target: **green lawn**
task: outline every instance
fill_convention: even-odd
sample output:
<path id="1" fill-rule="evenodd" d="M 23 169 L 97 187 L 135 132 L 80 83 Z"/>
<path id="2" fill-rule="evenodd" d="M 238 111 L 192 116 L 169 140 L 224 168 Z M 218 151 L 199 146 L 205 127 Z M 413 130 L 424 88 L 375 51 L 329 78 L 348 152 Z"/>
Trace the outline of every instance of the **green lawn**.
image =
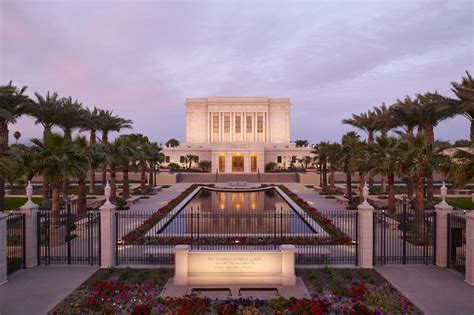
<path id="1" fill-rule="evenodd" d="M 10 197 L 6 196 L 5 199 L 5 210 L 9 210 L 16 209 L 20 207 L 26 203 L 27 199 L 26 197 Z M 32 201 L 37 204 L 41 203 L 41 199 L 42 198 L 34 197 L 33 196 Z"/>
<path id="2" fill-rule="evenodd" d="M 468 210 L 474 210 L 474 206 L 473 204 L 470 196 L 466 197 L 450 197 L 446 198 L 447 203 L 456 208 Z M 441 199 L 439 198 L 435 198 L 436 203 L 441 201 Z"/>

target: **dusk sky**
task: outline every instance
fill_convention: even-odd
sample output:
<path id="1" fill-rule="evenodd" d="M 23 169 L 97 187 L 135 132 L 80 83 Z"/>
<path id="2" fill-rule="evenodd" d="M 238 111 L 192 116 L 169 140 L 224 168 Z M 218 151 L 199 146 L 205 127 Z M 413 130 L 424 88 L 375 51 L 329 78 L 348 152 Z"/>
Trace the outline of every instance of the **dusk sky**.
<path id="1" fill-rule="evenodd" d="M 183 141 L 185 132 L 184 102 L 186 97 L 229 96 L 253 96 L 290 97 L 292 102 L 292 139 L 308 139 L 312 144 L 324 140 L 336 141 L 351 127 L 340 124 L 342 119 L 384 103 L 391 104 L 398 98 L 434 90 L 451 97 L 450 82 L 461 78 L 466 70 L 474 73 L 474 17 L 472 0 L 446 1 L 311 1 L 305 2 L 243 1 L 9 1 L 1 0 L 0 5 L 0 84 L 7 84 L 11 79 L 15 84 L 28 86 L 28 94 L 56 91 L 62 96 L 72 96 L 88 106 L 114 110 L 117 115 L 134 120 L 134 132 L 142 133 L 158 143 L 174 137 Z M 437 139 L 452 140 L 467 138 L 469 134 L 468 120 L 461 116 L 442 123 L 435 131 Z M 32 118 L 23 118 L 9 130 L 22 132 L 22 142 L 41 135 L 39 126 L 34 126 Z"/>

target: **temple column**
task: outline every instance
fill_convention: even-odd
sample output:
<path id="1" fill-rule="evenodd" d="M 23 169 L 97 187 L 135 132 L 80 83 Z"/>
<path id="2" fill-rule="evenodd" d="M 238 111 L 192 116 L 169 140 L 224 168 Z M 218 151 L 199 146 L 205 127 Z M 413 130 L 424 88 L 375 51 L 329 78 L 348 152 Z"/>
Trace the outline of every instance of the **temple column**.
<path id="1" fill-rule="evenodd" d="M 253 141 L 256 142 L 257 140 L 256 125 L 257 125 L 256 122 L 257 113 L 255 112 L 252 113 L 253 119 L 252 118 L 253 122 L 252 120 L 253 130 L 252 128 L 253 135 Z"/>
<path id="2" fill-rule="evenodd" d="M 230 138 L 233 143 L 235 140 L 235 131 L 234 124 L 235 126 L 234 116 L 234 112 L 231 112 L 230 115 Z"/>
<path id="3" fill-rule="evenodd" d="M 223 112 L 219 112 L 219 140 L 220 138 L 219 142 L 223 142 L 224 139 L 223 134 Z"/>
<path id="4" fill-rule="evenodd" d="M 242 112 L 242 129 L 243 135 L 242 133 L 242 138 L 245 143 L 246 140 L 246 132 L 247 134 L 246 127 L 246 113 L 244 112 Z"/>

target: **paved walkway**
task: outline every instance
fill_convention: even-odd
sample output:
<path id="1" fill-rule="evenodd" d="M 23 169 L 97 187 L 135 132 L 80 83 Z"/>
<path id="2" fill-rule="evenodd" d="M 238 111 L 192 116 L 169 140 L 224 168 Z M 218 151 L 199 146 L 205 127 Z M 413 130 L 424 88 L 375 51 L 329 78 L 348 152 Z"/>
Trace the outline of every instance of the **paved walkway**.
<path id="1" fill-rule="evenodd" d="M 436 315 L 454 314 L 459 315 L 470 315 L 474 314 L 474 286 L 471 286 L 464 281 L 464 276 L 454 270 L 432 266 L 382 266 L 375 269 L 421 309 L 425 314 Z"/>
<path id="2" fill-rule="evenodd" d="M 41 266 L 18 271 L 9 277 L 9 281 L 0 287 L 0 314 L 5 315 L 22 315 L 26 314 L 33 315 L 40 315 L 45 314 L 49 311 L 70 293 L 78 287 L 96 271 L 99 267 L 81 266 Z"/>
<path id="3" fill-rule="evenodd" d="M 176 197 L 185 190 L 192 184 L 189 183 L 177 183 L 168 188 L 164 188 L 155 195 L 151 195 L 149 199 L 140 199 L 138 203 L 131 205 L 128 211 L 132 211 L 136 210 L 141 211 L 148 211 L 153 212 L 165 205 L 171 200 Z"/>
<path id="4" fill-rule="evenodd" d="M 284 185 L 293 192 L 297 194 L 301 198 L 305 200 L 312 206 L 322 211 L 327 210 L 342 210 L 346 208 L 334 199 L 328 199 L 318 193 L 302 184 L 298 183 L 285 183 Z"/>

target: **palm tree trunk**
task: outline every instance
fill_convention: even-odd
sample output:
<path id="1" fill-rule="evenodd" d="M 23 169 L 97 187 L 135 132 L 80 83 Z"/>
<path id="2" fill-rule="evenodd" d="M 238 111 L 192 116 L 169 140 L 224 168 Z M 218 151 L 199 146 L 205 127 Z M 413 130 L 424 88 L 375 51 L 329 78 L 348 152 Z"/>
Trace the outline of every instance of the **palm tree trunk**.
<path id="1" fill-rule="evenodd" d="M 127 165 L 125 168 L 124 166 L 122 170 L 123 172 L 123 179 L 122 196 L 125 202 L 130 196 L 129 177 L 129 170 Z"/>
<path id="2" fill-rule="evenodd" d="M 352 178 L 351 173 L 348 169 L 348 167 L 346 167 L 346 193 L 349 200 L 350 201 L 352 201 L 352 186 L 351 188 Z"/>
<path id="3" fill-rule="evenodd" d="M 330 185 L 330 190 L 332 194 L 335 190 L 335 170 L 333 166 L 331 164 L 330 167 L 330 175 L 329 179 Z"/>
<path id="4" fill-rule="evenodd" d="M 322 191 L 325 192 L 327 191 L 327 165 L 326 160 L 323 164 L 322 173 Z"/>
<path id="5" fill-rule="evenodd" d="M 152 167 L 150 167 L 148 173 L 148 185 L 151 187 L 155 186 L 154 185 L 154 171 Z"/>
<path id="6" fill-rule="evenodd" d="M 91 166 L 93 165 L 89 165 L 90 169 L 89 180 L 89 193 L 92 194 L 94 193 L 95 187 L 95 169 Z M 96 131 L 92 129 L 90 131 L 90 136 L 89 147 L 90 147 L 96 144 Z"/>
<path id="7" fill-rule="evenodd" d="M 67 174 L 64 175 L 63 184 L 63 191 L 64 199 L 65 201 L 67 197 L 69 192 L 68 187 L 69 189 L 69 178 Z M 70 130 L 66 129 L 65 131 L 64 129 L 64 139 L 70 141 L 72 141 L 72 135 Z"/>
<path id="8" fill-rule="evenodd" d="M 372 171 L 369 171 L 368 177 L 370 178 L 368 180 L 369 188 L 373 189 L 374 179 L 374 175 Z M 368 144 L 371 145 L 374 143 L 374 134 L 373 132 L 369 132 L 368 139 Z"/>
<path id="9" fill-rule="evenodd" d="M 104 164 L 102 170 L 102 187 L 104 188 L 106 184 L 107 174 L 107 162 L 104 162 Z M 108 131 L 106 130 L 104 130 L 102 136 L 102 142 L 103 144 L 107 144 L 108 142 Z"/>
<path id="10" fill-rule="evenodd" d="M 83 213 L 87 212 L 87 203 L 86 184 L 86 177 L 84 176 L 79 176 L 78 179 L 78 198 L 77 213 Z"/>
<path id="11" fill-rule="evenodd" d="M 4 119 L 0 120 L 0 153 L 6 152 L 8 149 L 8 132 L 9 134 L 8 128 L 8 124 Z M 0 176 L 0 212 L 4 212 L 5 194 L 5 178 L 2 176 Z"/>
<path id="12" fill-rule="evenodd" d="M 48 201 L 49 195 L 49 183 L 47 178 L 46 177 L 45 173 L 43 173 L 42 176 L 42 206 L 45 207 L 46 207 Z M 51 128 L 49 127 L 44 127 L 43 134 L 43 144 L 45 140 L 51 133 Z"/>
<path id="13" fill-rule="evenodd" d="M 395 204 L 395 185 L 394 180 L 395 182 L 395 177 L 393 172 L 389 172 L 387 176 L 388 180 L 388 210 L 390 213 L 394 213 L 396 209 Z"/>
<path id="14" fill-rule="evenodd" d="M 424 187 L 424 173 L 422 172 L 418 172 L 416 178 L 416 191 L 415 196 L 416 194 L 416 202 L 415 206 L 416 214 L 418 218 L 424 213 L 424 193 L 423 195 Z"/>
<path id="15" fill-rule="evenodd" d="M 385 175 L 383 174 L 381 174 L 381 191 L 384 193 L 388 192 L 387 191 L 387 179 Z"/>
<path id="16" fill-rule="evenodd" d="M 430 208 L 433 204 L 434 196 L 434 190 L 433 186 L 434 184 L 433 173 L 432 171 L 428 171 L 425 175 L 426 176 L 427 190 L 427 197 L 428 205 Z M 433 126 L 429 126 L 424 129 L 425 133 L 425 138 L 428 144 L 434 144 L 434 131 Z"/>
<path id="17" fill-rule="evenodd" d="M 52 185 L 52 197 L 51 210 L 52 226 L 56 226 L 59 224 L 60 206 L 60 201 L 59 203 L 60 195 L 60 186 L 58 185 Z"/>
<path id="18" fill-rule="evenodd" d="M 116 199 L 116 189 L 117 191 L 116 184 L 116 168 L 114 163 L 111 163 L 110 168 L 110 182 L 111 192 L 110 201 L 113 203 L 115 203 Z"/>
<path id="19" fill-rule="evenodd" d="M 142 193 L 144 193 L 146 189 L 146 166 L 144 163 L 141 167 L 141 172 L 140 185 L 140 189 Z"/>

